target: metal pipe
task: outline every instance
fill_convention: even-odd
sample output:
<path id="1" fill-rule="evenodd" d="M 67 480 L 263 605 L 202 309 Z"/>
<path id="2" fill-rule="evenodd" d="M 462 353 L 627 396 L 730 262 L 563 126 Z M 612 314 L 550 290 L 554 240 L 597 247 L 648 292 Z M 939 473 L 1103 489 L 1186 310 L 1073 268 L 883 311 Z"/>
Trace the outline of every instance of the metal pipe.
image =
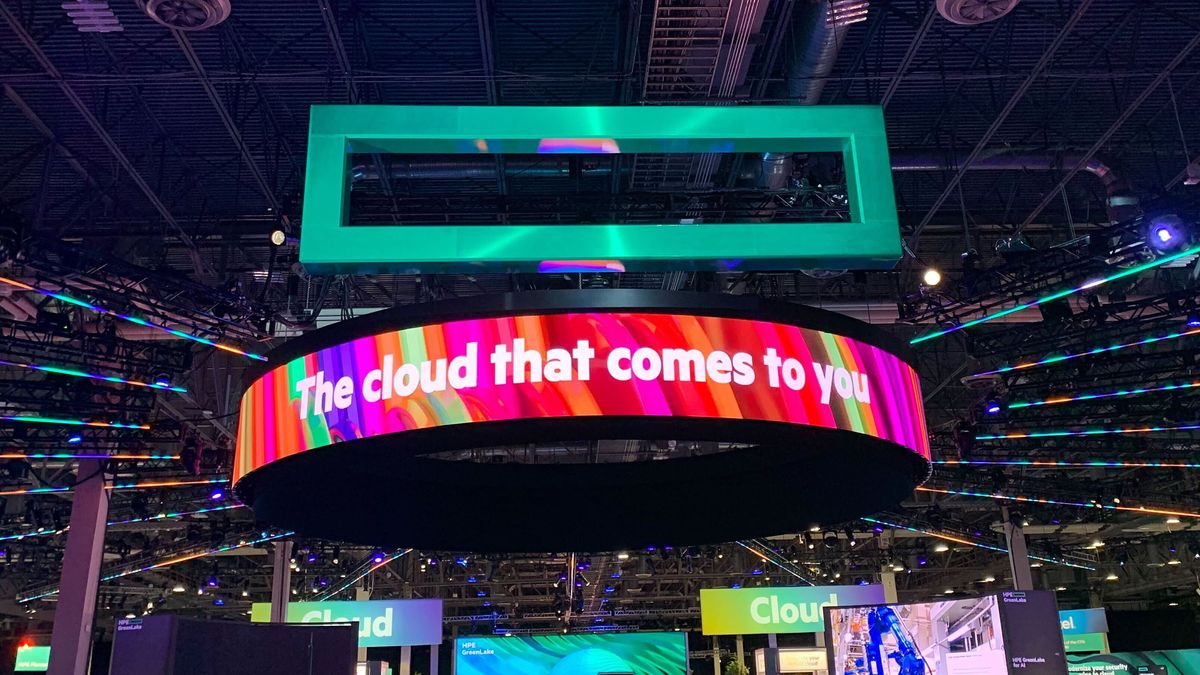
<path id="1" fill-rule="evenodd" d="M 833 70 L 848 26 L 831 26 L 828 20 L 830 4 L 828 0 L 810 2 L 799 8 L 793 31 L 793 60 L 786 79 L 787 97 L 802 105 L 815 105 L 819 102 L 828 77 Z"/>

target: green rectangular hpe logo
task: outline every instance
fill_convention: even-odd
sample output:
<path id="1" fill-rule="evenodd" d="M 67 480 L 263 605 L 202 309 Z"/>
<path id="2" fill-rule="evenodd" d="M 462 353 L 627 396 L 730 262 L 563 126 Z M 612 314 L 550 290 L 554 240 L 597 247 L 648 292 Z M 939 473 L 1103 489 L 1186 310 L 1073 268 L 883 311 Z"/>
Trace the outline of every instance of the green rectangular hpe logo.
<path id="1" fill-rule="evenodd" d="M 745 106 L 568 107 L 312 106 L 299 260 L 313 273 L 444 272 L 555 270 L 558 265 L 613 271 L 628 269 L 891 269 L 902 253 L 882 111 L 878 106 Z M 438 225 L 378 223 L 349 225 L 350 157 L 354 154 L 743 153 L 765 152 L 841 152 L 846 174 L 849 220 L 836 222 L 636 223 Z"/>

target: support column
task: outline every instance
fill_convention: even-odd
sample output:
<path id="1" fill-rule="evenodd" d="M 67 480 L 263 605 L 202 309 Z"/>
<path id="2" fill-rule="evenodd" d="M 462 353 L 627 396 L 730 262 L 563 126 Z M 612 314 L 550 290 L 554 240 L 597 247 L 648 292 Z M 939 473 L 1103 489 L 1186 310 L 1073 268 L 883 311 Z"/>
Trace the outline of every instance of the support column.
<path id="1" fill-rule="evenodd" d="M 88 672 L 96 604 L 109 502 L 109 492 L 105 489 L 107 480 L 102 460 L 80 460 L 70 519 L 51 640 L 51 648 L 48 675 L 84 675 Z"/>
<path id="2" fill-rule="evenodd" d="M 712 648 L 713 663 L 714 671 L 714 675 L 721 675 L 721 666 L 719 641 L 717 636 L 711 636 Z"/>
<path id="3" fill-rule="evenodd" d="M 355 601 L 366 601 L 370 599 L 370 590 L 364 586 L 359 586 L 355 588 Z M 367 653 L 367 647 L 358 647 L 357 662 L 365 662 L 368 660 Z M 365 578 L 363 583 L 366 583 Z"/>
<path id="4" fill-rule="evenodd" d="M 745 665 L 744 638 L 742 635 L 736 635 L 736 658 L 738 663 L 744 666 Z"/>
<path id="5" fill-rule="evenodd" d="M 438 675 L 439 671 L 439 658 L 440 644 L 430 645 L 429 671 L 428 675 Z"/>
<path id="6" fill-rule="evenodd" d="M 768 645 L 764 652 L 764 657 L 765 671 L 766 675 L 780 675 L 779 670 L 779 654 L 777 634 L 773 633 L 767 634 Z"/>
<path id="7" fill-rule="evenodd" d="M 275 542 L 274 549 L 271 596 L 271 606 L 270 621 L 274 623 L 281 623 L 286 622 L 287 614 L 287 606 L 290 600 L 290 587 L 291 564 L 294 542 L 289 540 Z"/>
<path id="8" fill-rule="evenodd" d="M 891 566 L 886 566 L 881 569 L 880 575 L 881 583 L 883 589 L 885 603 L 898 603 L 898 596 L 895 572 Z"/>
<path id="9" fill-rule="evenodd" d="M 1009 558 L 1014 590 L 1030 590 L 1034 588 L 1025 535 L 1019 522 L 1015 522 L 1007 506 L 1001 506 L 1001 511 L 1006 542 L 1009 553 Z"/>
<path id="10" fill-rule="evenodd" d="M 412 646 L 401 646 L 400 659 L 397 671 L 397 675 L 411 675 L 411 656 Z"/>

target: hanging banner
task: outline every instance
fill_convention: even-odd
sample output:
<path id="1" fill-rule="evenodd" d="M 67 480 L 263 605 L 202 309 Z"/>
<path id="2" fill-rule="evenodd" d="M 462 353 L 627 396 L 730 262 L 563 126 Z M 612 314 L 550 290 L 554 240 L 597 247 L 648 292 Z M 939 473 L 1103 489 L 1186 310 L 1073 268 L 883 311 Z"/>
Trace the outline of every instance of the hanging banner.
<path id="1" fill-rule="evenodd" d="M 380 647 L 436 645 L 442 642 L 442 599 L 422 599 L 414 600 L 347 601 L 307 602 L 288 603 L 286 620 L 291 623 L 341 623 L 357 621 L 359 625 L 359 647 Z M 270 619 L 270 603 L 253 603 L 251 611 L 251 621 L 267 623 Z"/>
<path id="2" fill-rule="evenodd" d="M 848 585 L 842 586 L 792 587 L 772 587 L 745 589 L 700 589 L 702 631 L 704 635 L 725 635 L 783 633 L 815 633 L 825 631 L 823 608 L 833 606 L 865 605 L 885 602 L 882 585 Z"/>

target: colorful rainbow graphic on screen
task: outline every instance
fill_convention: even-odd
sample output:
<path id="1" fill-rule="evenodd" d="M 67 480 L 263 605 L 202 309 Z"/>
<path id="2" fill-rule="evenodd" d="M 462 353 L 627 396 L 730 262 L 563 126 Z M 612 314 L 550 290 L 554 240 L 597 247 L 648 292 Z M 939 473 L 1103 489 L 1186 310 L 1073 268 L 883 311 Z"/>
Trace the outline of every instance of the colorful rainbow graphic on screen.
<path id="1" fill-rule="evenodd" d="M 463 320 L 390 331 L 325 348 L 270 370 L 250 386 L 243 396 L 234 470 L 235 481 L 257 468 L 292 455 L 346 441 L 441 426 L 536 418 L 583 416 L 656 416 L 768 421 L 850 431 L 893 442 L 927 459 L 930 455 L 917 373 L 906 361 L 878 347 L 833 333 L 766 321 L 658 313 L 584 312 Z M 524 381 L 518 382 L 512 362 L 498 366 L 492 359 L 497 350 L 511 356 L 518 344 L 525 353 L 536 352 L 547 369 L 534 379 L 532 368 L 520 368 Z M 693 354 L 695 361 L 678 360 L 670 378 L 663 354 Z M 570 373 L 549 369 L 552 353 L 570 366 Z M 329 395 L 317 402 L 315 379 L 319 373 Z M 774 377 L 770 376 L 766 355 L 777 357 Z M 348 379 L 336 396 L 334 383 Z M 586 362 L 587 380 L 580 376 Z"/>

